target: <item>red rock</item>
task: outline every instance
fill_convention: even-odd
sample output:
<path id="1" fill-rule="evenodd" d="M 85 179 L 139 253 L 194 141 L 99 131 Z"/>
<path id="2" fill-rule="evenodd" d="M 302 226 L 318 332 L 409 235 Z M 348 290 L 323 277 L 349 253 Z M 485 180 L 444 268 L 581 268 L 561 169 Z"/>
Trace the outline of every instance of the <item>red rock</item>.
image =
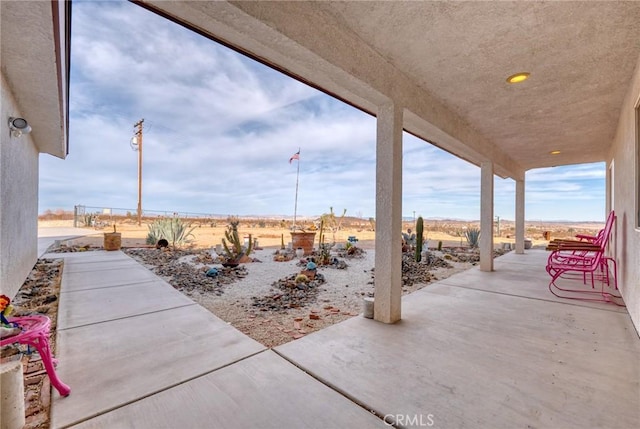
<path id="1" fill-rule="evenodd" d="M 51 397 L 51 387 L 49 377 L 45 377 L 40 391 L 40 402 L 43 408 L 45 408 L 49 406 Z"/>
<path id="2" fill-rule="evenodd" d="M 334 307 L 330 305 L 326 305 L 322 307 L 324 308 L 322 309 L 329 310 L 333 308 Z"/>
<path id="3" fill-rule="evenodd" d="M 29 363 L 24 372 L 28 374 L 34 373 L 43 369 L 43 365 L 42 361 L 37 361 L 39 362 L 33 362 Z"/>
<path id="4" fill-rule="evenodd" d="M 24 404 L 25 409 L 29 409 L 29 404 L 36 399 L 37 395 L 36 391 L 34 390 L 26 390 L 24 401 L 25 405 Z"/>
<path id="5" fill-rule="evenodd" d="M 303 318 L 301 317 L 296 317 L 294 320 L 294 321 L 299 322 L 303 320 Z"/>
<path id="6" fill-rule="evenodd" d="M 39 384 L 42 379 L 42 377 L 34 376 L 36 377 L 31 377 L 24 380 L 24 384 L 29 386 Z"/>
<path id="7" fill-rule="evenodd" d="M 40 369 L 42 370 L 35 371 L 27 374 L 27 377 L 34 377 L 39 375 L 43 375 L 46 374 L 46 370 L 44 369 Z"/>
<path id="8" fill-rule="evenodd" d="M 29 417 L 34 415 L 42 411 L 40 407 L 35 404 L 31 404 L 31 407 L 27 408 L 25 412 L 25 417 Z"/>
<path id="9" fill-rule="evenodd" d="M 296 340 L 301 338 L 304 337 L 304 334 L 295 334 L 291 337 L 295 338 L 293 339 Z"/>
<path id="10" fill-rule="evenodd" d="M 295 323 L 294 321 L 294 328 L 298 330 L 299 329 L 301 329 L 301 325 L 300 323 L 296 321 Z"/>
<path id="11" fill-rule="evenodd" d="M 34 414 L 26 418 L 26 423 L 23 429 L 27 429 L 36 428 L 42 425 L 48 421 L 48 416 L 46 412 L 40 412 L 35 414 Z"/>

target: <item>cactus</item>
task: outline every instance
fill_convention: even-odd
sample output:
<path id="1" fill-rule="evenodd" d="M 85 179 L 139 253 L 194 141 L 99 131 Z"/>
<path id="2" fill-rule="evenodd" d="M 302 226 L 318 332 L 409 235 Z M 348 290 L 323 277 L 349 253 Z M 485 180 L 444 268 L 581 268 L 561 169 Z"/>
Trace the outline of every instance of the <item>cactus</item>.
<path id="1" fill-rule="evenodd" d="M 324 216 L 322 216 L 320 221 L 319 236 L 318 248 L 321 249 L 323 244 L 324 244 L 324 234 L 325 220 Z"/>
<path id="2" fill-rule="evenodd" d="M 226 254 L 227 261 L 235 261 L 244 255 L 248 256 L 253 249 L 253 243 L 250 236 L 247 248 L 243 249 L 242 243 L 237 228 L 240 221 L 236 218 L 229 218 L 229 222 L 230 224 L 225 232 L 225 238 L 222 239 L 222 244 Z"/>
<path id="3" fill-rule="evenodd" d="M 443 243 L 444 242 L 440 241 L 439 240 L 437 250 L 440 251 L 442 251 L 442 247 Z"/>
<path id="4" fill-rule="evenodd" d="M 298 274 L 295 278 L 295 282 L 296 284 L 307 283 L 309 282 L 309 277 L 303 274 Z"/>
<path id="5" fill-rule="evenodd" d="M 284 238 L 284 234 L 281 234 L 281 250 L 284 250 L 285 248 Z"/>
<path id="6" fill-rule="evenodd" d="M 424 227 L 423 223 L 423 219 L 420 215 L 417 220 L 416 225 L 416 239 L 415 258 L 416 262 L 420 262 L 422 257 L 423 237 L 423 231 Z"/>

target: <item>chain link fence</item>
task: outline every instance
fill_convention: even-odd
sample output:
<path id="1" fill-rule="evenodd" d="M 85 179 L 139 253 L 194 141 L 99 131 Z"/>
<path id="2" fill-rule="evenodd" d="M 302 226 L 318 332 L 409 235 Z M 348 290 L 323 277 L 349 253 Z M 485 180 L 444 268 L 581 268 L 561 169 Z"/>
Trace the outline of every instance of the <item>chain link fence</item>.
<path id="1" fill-rule="evenodd" d="M 137 223 L 137 209 L 87 206 L 83 205 L 76 205 L 74 208 L 73 223 L 74 227 L 91 227 L 100 228 L 108 226 L 114 223 L 123 224 L 129 223 L 132 224 Z M 226 219 L 229 215 L 225 215 L 190 212 L 169 211 L 151 210 L 143 210 L 141 216 L 141 222 L 150 222 L 156 219 L 170 217 L 183 219 L 192 223 L 207 224 L 214 227 L 221 219 Z"/>

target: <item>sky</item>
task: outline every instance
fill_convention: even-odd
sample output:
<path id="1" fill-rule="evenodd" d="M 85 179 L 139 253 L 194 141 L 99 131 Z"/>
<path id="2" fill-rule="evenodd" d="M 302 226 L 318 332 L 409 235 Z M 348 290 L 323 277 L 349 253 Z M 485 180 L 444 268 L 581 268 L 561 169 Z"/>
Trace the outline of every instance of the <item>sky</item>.
<path id="1" fill-rule="evenodd" d="M 60 209 L 73 210 L 74 205 L 136 211 L 138 196 L 138 155 L 130 146 L 135 124 L 144 117 L 143 148 L 143 210 L 224 215 L 261 215 L 294 216 L 297 170 L 299 166 L 297 216 L 315 216 L 329 211 L 330 206 L 338 213 L 367 218 L 375 216 L 375 118 L 127 1 L 85 2 L 73 2 L 71 61 L 69 155 L 65 161 L 43 154 L 40 160 L 39 211 Z M 473 220 L 480 218 L 480 169 L 406 133 L 403 137 L 403 216 Z M 605 164 L 597 163 L 532 170 L 526 173 L 526 220 L 603 221 L 605 214 Z M 515 218 L 515 181 L 495 177 L 494 214 L 506 220 Z M 300 149 L 300 161 L 288 161 Z"/>

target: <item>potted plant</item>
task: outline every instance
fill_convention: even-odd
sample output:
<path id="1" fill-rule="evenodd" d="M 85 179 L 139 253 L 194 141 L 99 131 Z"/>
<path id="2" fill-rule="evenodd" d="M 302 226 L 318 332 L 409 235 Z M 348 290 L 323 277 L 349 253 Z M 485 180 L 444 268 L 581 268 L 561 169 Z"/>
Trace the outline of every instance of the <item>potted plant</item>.
<path id="1" fill-rule="evenodd" d="M 315 240 L 316 231 L 309 232 L 301 228 L 301 231 L 293 231 L 290 233 L 292 238 L 292 245 L 294 249 L 302 248 L 304 252 L 304 255 L 308 255 L 312 253 Z"/>

